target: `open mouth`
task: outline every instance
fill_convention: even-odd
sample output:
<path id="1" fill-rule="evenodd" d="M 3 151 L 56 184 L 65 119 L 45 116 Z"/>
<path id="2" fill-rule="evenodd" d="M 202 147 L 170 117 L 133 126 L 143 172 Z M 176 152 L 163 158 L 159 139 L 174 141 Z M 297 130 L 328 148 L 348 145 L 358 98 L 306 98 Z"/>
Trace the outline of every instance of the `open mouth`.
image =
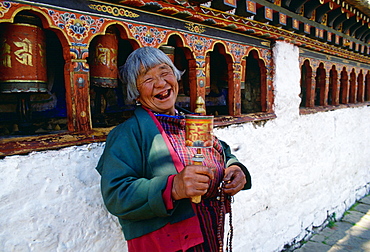
<path id="1" fill-rule="evenodd" d="M 154 96 L 156 98 L 160 100 L 163 100 L 169 97 L 171 93 L 171 89 L 167 89 L 169 90 L 166 90 Z"/>

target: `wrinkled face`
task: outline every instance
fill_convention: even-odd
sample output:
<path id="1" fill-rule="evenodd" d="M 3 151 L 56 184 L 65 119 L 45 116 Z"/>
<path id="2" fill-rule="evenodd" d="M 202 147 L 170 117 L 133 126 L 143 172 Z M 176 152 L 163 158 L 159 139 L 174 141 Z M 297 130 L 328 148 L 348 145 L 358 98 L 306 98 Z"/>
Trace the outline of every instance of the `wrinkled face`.
<path id="1" fill-rule="evenodd" d="M 161 64 L 152 68 L 145 73 L 140 74 L 137 80 L 137 87 L 140 94 L 137 100 L 144 106 L 158 113 L 174 115 L 175 113 L 175 103 L 178 93 L 178 83 L 176 77 L 173 72 L 171 68 L 166 64 Z"/>

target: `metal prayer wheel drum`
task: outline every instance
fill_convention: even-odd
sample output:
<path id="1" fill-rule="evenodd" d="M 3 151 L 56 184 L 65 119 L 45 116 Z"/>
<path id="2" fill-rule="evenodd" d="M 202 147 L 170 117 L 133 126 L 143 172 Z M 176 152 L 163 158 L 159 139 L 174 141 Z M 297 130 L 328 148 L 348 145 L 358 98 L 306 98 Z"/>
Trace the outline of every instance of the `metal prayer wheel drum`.
<path id="1" fill-rule="evenodd" d="M 185 146 L 192 148 L 196 148 L 197 152 L 192 159 L 194 165 L 202 165 L 204 158 L 200 148 L 211 148 L 213 145 L 212 137 L 213 125 L 214 116 L 196 115 L 185 115 Z M 198 195 L 191 198 L 193 203 L 201 203 L 201 196 Z"/>
<path id="2" fill-rule="evenodd" d="M 211 148 L 213 145 L 212 137 L 213 125 L 214 116 L 191 115 L 186 115 L 185 118 L 186 123 L 185 124 L 185 144 L 187 147 L 200 148 Z"/>
<path id="3" fill-rule="evenodd" d="M 0 25 L 0 49 L 1 53 L 0 70 L 0 93 L 22 93 L 43 92 L 47 92 L 47 78 L 46 55 L 45 35 L 43 29 L 38 26 L 33 24 L 35 17 L 28 16 L 19 18 L 19 23 L 8 23 Z"/>
<path id="4" fill-rule="evenodd" d="M 97 37 L 93 40 L 91 44 L 92 52 L 90 66 L 91 85 L 106 88 L 116 88 L 118 85 L 118 69 L 117 65 L 118 43 L 118 39 L 116 34 L 113 29 L 107 31 L 106 35 L 101 35 Z"/>
<path id="5" fill-rule="evenodd" d="M 163 45 L 165 46 L 160 46 L 159 49 L 165 53 L 171 60 L 173 62 L 174 62 L 175 56 L 175 47 L 171 46 Z"/>

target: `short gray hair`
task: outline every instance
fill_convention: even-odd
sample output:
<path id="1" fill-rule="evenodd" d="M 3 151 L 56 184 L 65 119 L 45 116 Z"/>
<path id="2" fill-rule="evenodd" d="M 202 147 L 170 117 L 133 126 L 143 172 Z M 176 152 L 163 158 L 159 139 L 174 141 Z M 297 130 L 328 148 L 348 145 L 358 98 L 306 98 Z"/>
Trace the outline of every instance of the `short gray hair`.
<path id="1" fill-rule="evenodd" d="M 123 83 L 127 89 L 127 101 L 132 102 L 138 98 L 139 94 L 136 81 L 139 75 L 148 71 L 152 68 L 160 64 L 166 63 L 173 71 L 175 76 L 178 81 L 181 79 L 183 72 L 177 69 L 169 57 L 163 52 L 159 49 L 152 47 L 141 47 L 132 52 L 128 57 L 124 65 L 119 68 L 120 72 L 120 77 Z"/>

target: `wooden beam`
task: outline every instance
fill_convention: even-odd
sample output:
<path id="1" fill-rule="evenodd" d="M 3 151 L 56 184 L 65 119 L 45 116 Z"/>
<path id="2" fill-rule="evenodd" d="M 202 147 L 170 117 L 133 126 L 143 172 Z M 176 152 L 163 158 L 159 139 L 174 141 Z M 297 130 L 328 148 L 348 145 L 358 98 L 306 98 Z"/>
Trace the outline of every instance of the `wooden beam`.
<path id="1" fill-rule="evenodd" d="M 313 0 L 306 2 L 304 5 L 304 16 L 309 19 L 311 19 L 313 13 L 319 6 L 324 4 L 324 0 Z"/>

